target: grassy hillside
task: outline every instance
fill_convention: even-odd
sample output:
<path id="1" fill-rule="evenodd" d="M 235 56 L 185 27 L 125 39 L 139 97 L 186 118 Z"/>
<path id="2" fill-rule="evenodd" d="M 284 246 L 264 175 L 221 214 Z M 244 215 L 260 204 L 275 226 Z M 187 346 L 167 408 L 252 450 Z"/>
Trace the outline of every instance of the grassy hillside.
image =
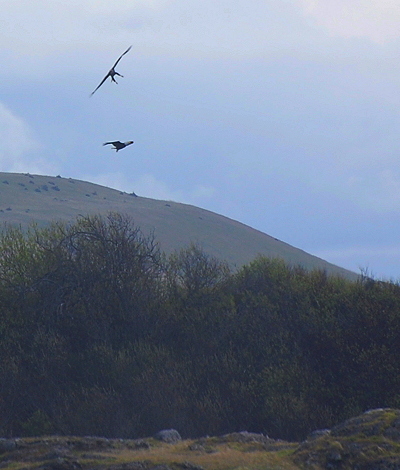
<path id="1" fill-rule="evenodd" d="M 162 250 L 168 253 L 188 245 L 193 242 L 198 244 L 211 255 L 228 261 L 231 265 L 239 267 L 250 262 L 258 255 L 281 258 L 291 265 L 301 265 L 308 269 L 316 268 L 351 279 L 357 279 L 356 274 L 327 262 L 257 230 L 228 218 L 194 206 L 168 201 L 156 200 L 137 196 L 98 185 L 69 178 L 24 174 L 0 173 L 0 221 L 25 226 L 34 221 L 42 227 L 54 219 L 73 220 L 78 216 L 99 213 L 103 214 L 112 211 L 125 213 L 133 217 L 137 226 L 146 234 L 153 231 Z"/>

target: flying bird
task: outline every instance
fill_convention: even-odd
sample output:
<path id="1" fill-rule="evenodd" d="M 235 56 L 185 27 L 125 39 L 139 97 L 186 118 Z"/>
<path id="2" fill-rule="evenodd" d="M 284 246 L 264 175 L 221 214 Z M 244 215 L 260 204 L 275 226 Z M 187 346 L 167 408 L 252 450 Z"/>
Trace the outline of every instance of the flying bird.
<path id="1" fill-rule="evenodd" d="M 123 56 L 129 52 L 132 46 L 130 46 L 118 59 L 110 70 L 93 92 L 92 91 L 91 96 L 99 89 L 109 76 L 113 82 L 118 83 L 115 79 L 115 75 L 117 75 L 121 77 L 123 77 L 124 76 L 115 71 L 115 68 Z"/>
<path id="2" fill-rule="evenodd" d="M 107 142 L 103 144 L 104 146 L 109 144 L 112 145 L 113 145 L 113 147 L 116 151 L 117 152 L 125 147 L 134 143 L 133 141 L 122 142 L 118 141 L 114 141 L 112 142 Z"/>

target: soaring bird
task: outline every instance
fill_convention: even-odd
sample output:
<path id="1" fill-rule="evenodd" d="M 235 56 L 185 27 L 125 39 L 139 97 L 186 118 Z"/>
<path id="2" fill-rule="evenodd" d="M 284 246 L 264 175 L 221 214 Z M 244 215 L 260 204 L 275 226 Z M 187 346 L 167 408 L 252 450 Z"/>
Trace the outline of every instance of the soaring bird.
<path id="1" fill-rule="evenodd" d="M 122 149 L 129 145 L 135 143 L 132 141 L 122 142 L 118 141 L 115 141 L 111 142 L 107 142 L 102 145 L 109 145 L 107 144 L 113 145 L 113 147 L 116 151 L 117 152 Z"/>
<path id="2" fill-rule="evenodd" d="M 130 46 L 118 59 L 110 70 L 93 92 L 92 91 L 91 96 L 99 89 L 109 76 L 113 82 L 118 83 L 115 79 L 115 75 L 117 75 L 121 77 L 123 77 L 124 76 L 115 71 L 115 68 L 123 56 L 129 52 L 132 46 Z"/>

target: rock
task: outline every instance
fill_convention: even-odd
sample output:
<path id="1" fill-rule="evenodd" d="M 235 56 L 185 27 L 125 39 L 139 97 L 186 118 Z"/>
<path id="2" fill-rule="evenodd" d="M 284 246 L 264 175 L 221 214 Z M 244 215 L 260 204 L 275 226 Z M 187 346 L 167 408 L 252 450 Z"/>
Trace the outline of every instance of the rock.
<path id="1" fill-rule="evenodd" d="M 253 442 L 266 443 L 272 440 L 266 435 L 244 431 L 236 432 L 224 435 L 222 438 L 227 441 L 234 442 L 248 443 Z"/>
<path id="2" fill-rule="evenodd" d="M 150 445 L 148 442 L 142 439 L 137 439 L 139 440 L 134 441 L 133 446 L 136 449 L 150 449 L 151 446 Z"/>
<path id="3" fill-rule="evenodd" d="M 169 429 L 167 430 L 162 430 L 155 434 L 154 438 L 163 442 L 170 443 L 175 443 L 181 440 L 181 437 L 178 431 L 174 429 Z"/>
<path id="4" fill-rule="evenodd" d="M 188 448 L 190 451 L 199 452 L 206 452 L 204 445 L 196 443 L 194 443 L 190 445 L 189 444 Z"/>
<path id="5" fill-rule="evenodd" d="M 330 429 L 322 429 L 320 430 L 316 430 L 312 432 L 307 436 L 306 440 L 308 441 L 320 438 L 321 437 L 329 435 L 331 433 Z"/>
<path id="6" fill-rule="evenodd" d="M 400 470 L 400 459 L 398 456 L 394 456 L 384 459 L 379 459 L 368 463 L 362 466 L 358 466 L 360 470 Z"/>
<path id="7" fill-rule="evenodd" d="M 293 455 L 295 463 L 304 468 L 334 470 L 338 468 L 347 469 L 370 470 L 400 470 L 399 444 L 400 440 L 400 410 L 387 408 L 370 410 L 358 416 L 349 419 L 333 427 L 330 432 L 326 431 L 313 433 L 296 450 Z"/>
<path id="8" fill-rule="evenodd" d="M 190 462 L 186 461 L 181 463 L 176 464 L 177 466 L 183 470 L 204 470 L 204 468 L 202 466 L 196 465 Z"/>
<path id="9" fill-rule="evenodd" d="M 390 409 L 391 408 L 381 409 L 381 408 L 368 411 L 359 416 L 349 419 L 331 429 L 332 436 L 341 436 L 339 437 L 362 435 L 366 437 L 380 436 L 385 435 L 391 439 L 391 440 L 400 441 L 400 410 Z"/>
<path id="10" fill-rule="evenodd" d="M 149 468 L 153 469 L 155 467 L 149 467 L 149 465 L 144 462 L 125 462 L 127 463 L 108 466 L 107 465 L 107 470 L 149 470 Z"/>
<path id="11" fill-rule="evenodd" d="M 335 449 L 327 454 L 327 461 L 328 465 L 326 466 L 331 466 L 338 465 L 342 460 L 343 459 L 341 453 Z"/>
<path id="12" fill-rule="evenodd" d="M 47 453 L 46 453 L 39 458 L 42 460 L 55 460 L 68 459 L 70 456 L 69 452 L 65 449 L 54 449 Z"/>
<path id="13" fill-rule="evenodd" d="M 387 438 L 397 442 L 400 442 L 400 415 L 396 420 L 392 421 L 390 425 L 383 431 L 383 435 Z"/>
<path id="14" fill-rule="evenodd" d="M 16 447 L 16 441 L 13 439 L 0 438 L 0 453 L 8 452 L 14 450 Z"/>
<path id="15" fill-rule="evenodd" d="M 39 467 L 38 468 L 38 469 L 43 470 L 78 470 L 82 469 L 82 467 L 80 463 L 76 460 L 71 459 L 57 458 L 56 460 L 50 461 Z"/>

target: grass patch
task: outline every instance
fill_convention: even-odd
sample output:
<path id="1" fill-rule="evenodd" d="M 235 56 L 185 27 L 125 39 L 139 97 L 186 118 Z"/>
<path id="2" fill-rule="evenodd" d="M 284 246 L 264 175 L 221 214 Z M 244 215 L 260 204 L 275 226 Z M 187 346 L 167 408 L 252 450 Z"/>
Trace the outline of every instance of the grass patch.
<path id="1" fill-rule="evenodd" d="M 213 439 L 201 439 L 202 444 L 195 440 L 188 440 L 180 441 L 174 444 L 169 444 L 150 438 L 138 441 L 112 439 L 68 437 L 20 438 L 14 451 L 1 454 L 0 467 L 9 470 L 33 470 L 37 468 L 56 469 L 67 469 L 79 468 L 83 470 L 97 470 L 129 468 L 129 464 L 139 463 L 138 468 L 149 470 L 159 465 L 167 466 L 172 470 L 299 470 L 291 458 L 295 444 L 290 448 L 268 451 L 262 448 L 262 444 L 255 442 L 206 442 Z"/>
<path id="2" fill-rule="evenodd" d="M 150 449 L 140 451 L 127 449 L 120 451 L 118 455 L 118 463 L 123 463 L 144 461 L 156 465 L 167 465 L 173 467 L 185 466 L 189 461 L 191 465 L 201 467 L 207 470 L 231 470 L 248 469 L 293 470 L 298 468 L 293 463 L 290 458 L 293 450 L 287 449 L 276 452 L 266 451 L 262 449 L 253 450 L 249 450 L 249 443 L 213 444 L 213 451 L 189 450 L 196 441 L 182 441 L 176 444 L 152 446 Z"/>

